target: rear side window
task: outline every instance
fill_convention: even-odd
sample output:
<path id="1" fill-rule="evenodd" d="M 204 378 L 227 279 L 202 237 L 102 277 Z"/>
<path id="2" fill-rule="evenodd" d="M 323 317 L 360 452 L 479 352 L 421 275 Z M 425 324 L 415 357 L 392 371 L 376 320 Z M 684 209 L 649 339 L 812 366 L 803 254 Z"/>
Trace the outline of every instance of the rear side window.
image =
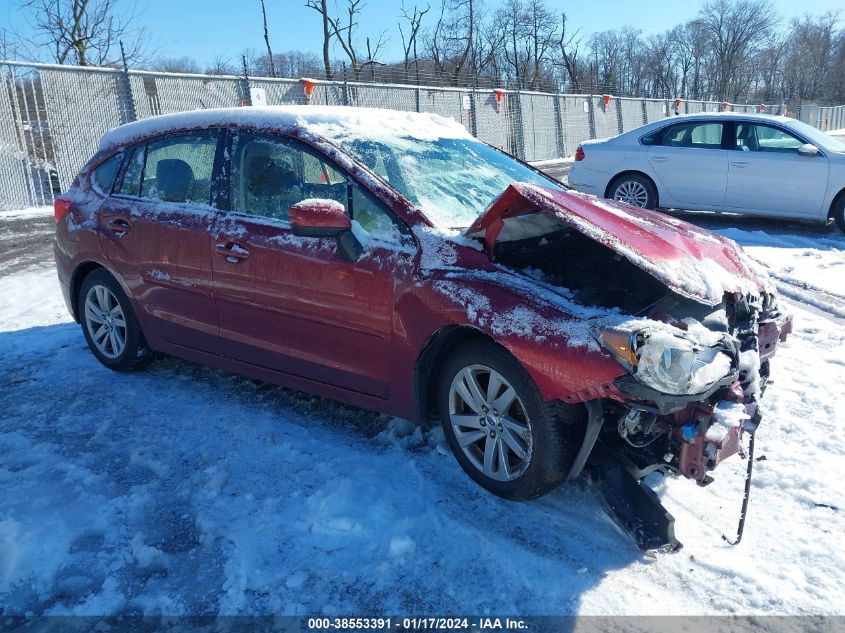
<path id="1" fill-rule="evenodd" d="M 656 130 L 644 136 L 640 140 L 643 145 L 654 145 L 658 144 L 661 133 L 661 130 Z"/>
<path id="2" fill-rule="evenodd" d="M 671 126 L 663 131 L 659 145 L 673 147 L 683 147 L 713 149 L 720 149 L 724 125 L 720 123 L 702 122 L 690 122 Z"/>
<path id="3" fill-rule="evenodd" d="M 94 170 L 92 182 L 96 190 L 100 193 L 107 195 L 111 193 L 116 175 L 120 167 L 122 159 L 122 154 L 117 154 L 104 162 Z"/>
<path id="4" fill-rule="evenodd" d="M 218 134 L 214 132 L 188 135 L 182 135 L 152 142 L 147 145 L 140 196 L 175 203 L 193 202 L 204 204 L 211 204 L 211 181 L 217 145 Z"/>
<path id="5" fill-rule="evenodd" d="M 132 150 L 127 162 L 124 174 L 117 193 L 122 195 L 135 196 L 139 195 L 144 164 L 145 150 L 145 146 L 141 145 L 136 147 Z"/>

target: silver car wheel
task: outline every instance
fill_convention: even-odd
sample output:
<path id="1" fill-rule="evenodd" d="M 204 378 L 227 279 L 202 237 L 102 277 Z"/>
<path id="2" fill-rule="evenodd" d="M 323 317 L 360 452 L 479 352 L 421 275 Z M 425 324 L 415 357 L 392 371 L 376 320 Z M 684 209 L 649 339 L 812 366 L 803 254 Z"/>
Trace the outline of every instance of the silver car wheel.
<path id="1" fill-rule="evenodd" d="M 624 202 L 638 207 L 645 208 L 648 202 L 648 192 L 645 186 L 641 183 L 634 180 L 627 180 L 619 184 L 616 188 L 614 195 L 615 200 Z"/>
<path id="2" fill-rule="evenodd" d="M 449 415 L 453 432 L 464 454 L 473 466 L 487 477 L 499 481 L 510 481 L 520 476 L 530 464 L 533 443 L 530 422 L 524 406 L 515 389 L 501 374 L 483 365 L 470 365 L 459 371 L 452 381 L 449 394 Z"/>
<path id="3" fill-rule="evenodd" d="M 92 286 L 87 293 L 84 306 L 84 313 L 85 323 L 92 342 L 98 351 L 104 356 L 110 359 L 116 359 L 122 354 L 126 347 L 127 330 L 126 319 L 119 302 L 113 293 L 105 286 L 97 284 Z"/>

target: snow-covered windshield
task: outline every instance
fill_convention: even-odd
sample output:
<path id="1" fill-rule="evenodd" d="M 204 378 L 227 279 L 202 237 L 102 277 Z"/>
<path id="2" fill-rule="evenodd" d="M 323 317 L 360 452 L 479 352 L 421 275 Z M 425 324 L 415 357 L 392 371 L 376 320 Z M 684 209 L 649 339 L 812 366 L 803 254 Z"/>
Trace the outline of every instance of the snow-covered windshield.
<path id="1" fill-rule="evenodd" d="M 393 140 L 348 137 L 333 139 L 348 153 L 367 166 L 423 211 L 436 225 L 447 228 L 465 228 L 471 224 L 509 184 L 519 181 L 561 188 L 560 184 L 534 171 L 509 156 L 473 139 L 461 138 L 447 138 L 429 139 L 401 138 Z"/>

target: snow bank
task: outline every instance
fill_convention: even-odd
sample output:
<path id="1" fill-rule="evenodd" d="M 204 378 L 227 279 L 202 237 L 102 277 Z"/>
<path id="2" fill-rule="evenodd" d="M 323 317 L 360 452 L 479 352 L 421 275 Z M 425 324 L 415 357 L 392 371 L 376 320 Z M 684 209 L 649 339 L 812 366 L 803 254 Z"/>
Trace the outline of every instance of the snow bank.
<path id="1" fill-rule="evenodd" d="M 701 489 L 682 479 L 653 481 L 675 518 L 684 551 L 645 559 L 615 527 L 589 491 L 570 487 L 519 507 L 483 492 L 462 473 L 444 446 L 440 432 L 267 385 L 175 359 L 162 359 L 140 374 L 118 374 L 101 367 L 86 348 L 79 326 L 52 312 L 63 303 L 52 271 L 43 269 L 0 279 L 0 293 L 20 293 L 22 303 L 0 314 L 0 411 L 0 603 L 3 613 L 176 614 L 516 613 L 523 614 L 842 614 L 845 582 L 845 500 L 840 483 L 845 477 L 845 436 L 838 413 L 845 410 L 841 356 L 845 330 L 832 322 L 797 309 L 795 333 L 773 359 L 774 382 L 766 392 L 764 418 L 757 434 L 757 462 L 745 537 L 740 547 L 730 548 L 719 536 L 736 526 L 746 464 L 737 458 L 721 463 L 713 485 Z"/>
<path id="2" fill-rule="evenodd" d="M 716 229 L 718 233 L 741 244 L 748 255 L 762 265 L 774 279 L 792 285 L 799 291 L 804 290 L 808 293 L 820 292 L 830 296 L 826 298 L 845 300 L 845 286 L 842 281 L 845 270 L 845 236 L 837 232 L 826 233 L 797 231 L 776 228 L 770 231 L 735 228 Z"/>
<path id="3" fill-rule="evenodd" d="M 13 220 L 37 217 L 53 216 L 54 212 L 53 206 L 44 206 L 42 207 L 30 207 L 22 209 L 8 210 L 0 210 L 0 221 L 7 220 Z"/>
<path id="4" fill-rule="evenodd" d="M 702 489 L 683 479 L 649 479 L 675 518 L 684 551 L 650 558 L 640 555 L 607 517 L 588 489 L 569 487 L 519 507 L 483 492 L 462 473 L 448 453 L 439 430 L 426 431 L 405 420 L 397 420 L 173 359 L 161 359 L 139 374 L 116 374 L 99 365 L 87 349 L 79 326 L 71 322 L 51 266 L 0 277 L 0 550 L 0 612 L 4 614 L 311 614 L 394 613 L 644 614 L 844 614 L 845 562 L 845 429 L 842 425 L 845 331 L 840 322 L 791 303 L 797 328 L 774 358 L 757 439 L 755 471 L 745 537 L 734 549 L 720 539 L 736 527 L 747 463 L 733 457 L 719 465 L 714 484 Z M 729 235 L 747 244 L 752 255 L 781 272 L 808 249 L 825 258 L 803 271 L 819 286 L 845 264 L 845 238 L 825 234 L 780 236 L 745 232 Z M 428 264 L 445 272 L 443 290 L 478 315 L 492 312 L 484 297 L 468 294 L 453 265 L 454 243 L 428 254 Z M 549 290 L 526 278 L 518 291 L 565 303 L 566 292 Z M 513 274 L 483 273 L 485 281 L 513 282 Z M 736 422 L 738 411 L 725 410 L 723 426 Z M 518 324 L 528 317 L 515 314 L 509 322 Z"/>

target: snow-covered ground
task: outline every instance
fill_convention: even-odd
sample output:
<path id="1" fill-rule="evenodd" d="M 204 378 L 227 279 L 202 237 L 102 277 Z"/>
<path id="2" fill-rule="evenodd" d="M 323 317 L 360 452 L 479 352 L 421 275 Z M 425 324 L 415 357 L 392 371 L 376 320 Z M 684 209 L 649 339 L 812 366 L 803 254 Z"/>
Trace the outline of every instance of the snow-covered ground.
<path id="1" fill-rule="evenodd" d="M 531 503 L 505 502 L 483 491 L 462 474 L 437 431 L 425 433 L 407 423 L 174 359 L 161 359 L 139 374 L 123 375 L 105 370 L 88 351 L 79 326 L 70 322 L 50 262 L 0 277 L 0 573 L 0 613 L 287 614 L 471 613 L 482 614 L 845 614 L 845 355 L 845 322 L 830 312 L 789 300 L 797 328 L 775 358 L 764 421 L 757 435 L 757 461 L 745 537 L 738 547 L 727 546 L 720 534 L 735 534 L 746 463 L 734 457 L 718 467 L 714 484 L 703 489 L 680 479 L 653 482 L 677 520 L 676 533 L 686 546 L 680 553 L 643 557 L 608 519 L 588 488 L 569 487 Z M 821 231 L 771 235 L 755 229 L 723 229 L 778 274 L 842 295 L 835 281 L 845 265 L 845 237 Z"/>
<path id="2" fill-rule="evenodd" d="M 39 207 L 30 207 L 22 209 L 4 210 L 0 210 L 0 221 L 13 219 L 36 218 L 54 215 L 54 211 L 52 206 L 41 206 Z"/>

